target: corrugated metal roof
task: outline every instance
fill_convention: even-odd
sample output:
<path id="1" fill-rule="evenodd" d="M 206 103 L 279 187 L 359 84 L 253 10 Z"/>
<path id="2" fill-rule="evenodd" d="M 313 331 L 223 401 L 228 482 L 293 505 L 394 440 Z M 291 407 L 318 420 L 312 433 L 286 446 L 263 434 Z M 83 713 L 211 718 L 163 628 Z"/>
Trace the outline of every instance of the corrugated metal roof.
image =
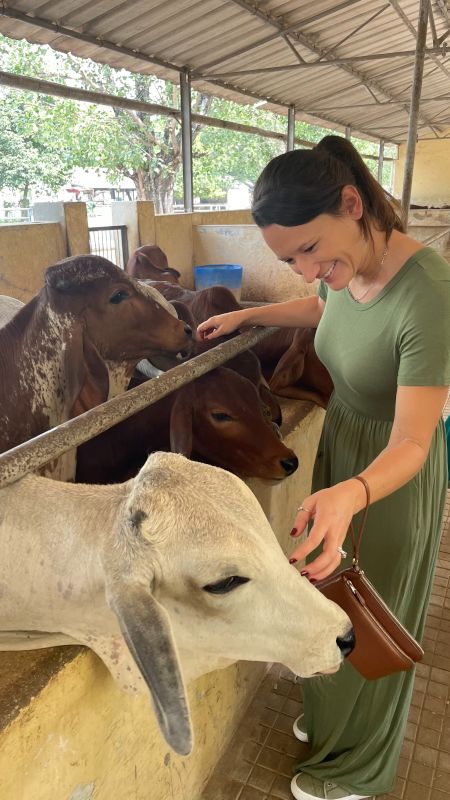
<path id="1" fill-rule="evenodd" d="M 297 118 L 342 128 L 350 125 L 354 133 L 400 143 L 407 139 L 419 0 L 317 0 L 313 3 L 300 0 L 193 0 L 102 0 L 75 3 L 71 0 L 13 0 L 0 9 L 0 31 L 7 36 L 48 44 L 57 49 L 126 69 L 178 81 L 180 69 L 191 71 L 193 88 L 248 103 L 248 96 L 267 100 L 267 109 L 285 113 L 287 106 L 294 105 Z M 450 136 L 450 58 L 445 49 L 450 26 L 450 0 L 431 0 L 433 22 L 428 31 L 418 135 L 420 139 Z"/>

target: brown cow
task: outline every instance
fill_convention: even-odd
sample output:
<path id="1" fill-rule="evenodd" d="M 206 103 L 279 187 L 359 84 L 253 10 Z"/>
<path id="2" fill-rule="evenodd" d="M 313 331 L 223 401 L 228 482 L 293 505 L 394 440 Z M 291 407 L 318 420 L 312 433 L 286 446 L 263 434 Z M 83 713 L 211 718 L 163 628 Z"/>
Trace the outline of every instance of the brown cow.
<path id="1" fill-rule="evenodd" d="M 0 422 L 0 451 L 4 451 L 48 429 L 105 400 L 109 389 L 108 363 L 120 367 L 126 364 L 131 374 L 137 362 L 143 357 L 162 350 L 174 353 L 192 347 L 192 331 L 189 326 L 170 314 L 158 294 L 145 289 L 106 259 L 90 255 L 67 258 L 46 270 L 44 288 L 0 330 L 0 406 L 2 410 Z M 73 464 L 65 478 L 73 475 Z"/>
<path id="2" fill-rule="evenodd" d="M 298 468 L 298 460 L 294 452 L 285 446 L 280 439 L 278 430 L 268 418 L 267 410 L 261 403 L 256 386 L 247 378 L 228 368 L 219 367 L 160 400 L 79 447 L 77 458 L 77 481 L 88 483 L 108 483 L 126 480 L 136 474 L 150 453 L 159 450 L 171 450 L 200 461 L 224 468 L 242 477 L 257 477 L 268 480 L 282 480 Z"/>
<path id="3" fill-rule="evenodd" d="M 273 334 L 255 345 L 252 349 L 260 360 L 264 376 L 268 380 L 271 391 L 281 396 L 309 400 L 326 409 L 333 387 L 331 377 L 322 362 L 318 359 L 314 347 L 314 328 L 281 328 Z M 196 325 L 212 316 L 242 309 L 230 290 L 221 286 L 216 286 L 196 292 L 159 281 L 147 283 L 155 288 L 171 302 L 179 300 L 188 306 L 195 320 Z M 216 344 L 220 340 L 212 340 L 212 344 Z"/>
<path id="4" fill-rule="evenodd" d="M 166 255 L 157 245 L 146 245 L 137 249 L 130 258 L 125 267 L 125 271 L 131 276 L 138 279 L 145 279 L 168 282 L 172 284 L 179 284 L 180 273 L 175 269 L 169 267 Z"/>

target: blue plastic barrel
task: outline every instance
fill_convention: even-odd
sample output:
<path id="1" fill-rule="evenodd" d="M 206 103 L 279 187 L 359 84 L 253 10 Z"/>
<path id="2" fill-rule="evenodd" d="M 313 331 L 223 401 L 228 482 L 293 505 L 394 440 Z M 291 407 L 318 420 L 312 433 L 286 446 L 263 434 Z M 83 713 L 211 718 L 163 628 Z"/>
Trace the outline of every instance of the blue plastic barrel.
<path id="1" fill-rule="evenodd" d="M 195 289 L 199 290 L 218 285 L 224 286 L 231 290 L 238 301 L 239 300 L 241 290 L 243 269 L 241 265 L 237 264 L 206 264 L 208 265 L 194 266 Z"/>

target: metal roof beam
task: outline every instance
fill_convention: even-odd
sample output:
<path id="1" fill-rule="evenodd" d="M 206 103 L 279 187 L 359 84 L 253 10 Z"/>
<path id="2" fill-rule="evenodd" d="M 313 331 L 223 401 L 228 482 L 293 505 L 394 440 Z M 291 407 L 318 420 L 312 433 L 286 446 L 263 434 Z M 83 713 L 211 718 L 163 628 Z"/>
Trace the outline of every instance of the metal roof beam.
<path id="1" fill-rule="evenodd" d="M 373 21 L 385 11 L 389 6 L 389 2 L 353 30 L 337 43 L 324 52 L 327 57 L 332 53 L 336 51 L 340 46 L 353 37 Z M 321 60 L 321 56 L 318 60 Z"/>
<path id="2" fill-rule="evenodd" d="M 235 76 L 284 71 L 288 70 L 310 68 L 324 66 L 328 67 L 338 65 L 377 60 L 391 59 L 396 58 L 415 58 L 415 50 L 383 53 L 369 54 L 357 56 L 351 56 L 334 58 L 329 60 L 323 60 L 319 59 L 315 61 L 281 65 L 270 67 L 265 67 L 246 69 L 230 69 L 224 73 L 207 73 L 204 77 L 207 79 L 225 79 L 230 75 Z M 447 52 L 439 48 L 428 48 L 423 55 L 437 54 L 446 56 Z"/>
<path id="3" fill-rule="evenodd" d="M 439 44 L 434 19 L 433 9 L 432 8 L 432 7 L 430 3 L 429 10 L 429 21 L 430 27 L 432 34 L 432 38 L 434 46 L 440 45 Z"/>
<path id="4" fill-rule="evenodd" d="M 246 0 L 228 0 L 233 3 L 270 26 L 275 28 L 277 32 L 267 36 L 255 42 L 237 50 L 231 53 L 199 66 L 198 70 L 203 71 L 240 55 L 245 54 L 252 50 L 289 33 L 295 33 L 298 29 L 321 19 L 362 1 L 363 0 L 346 0 L 330 9 L 321 12 L 305 19 L 289 25 L 285 25 L 275 20 L 265 12 L 252 5 Z"/>
<path id="5" fill-rule="evenodd" d="M 304 63 L 305 63 L 305 60 L 296 49 L 288 37 L 288 35 L 283 35 L 282 37 L 286 44 L 292 51 L 296 57 L 299 62 Z"/>
<path id="6" fill-rule="evenodd" d="M 389 0 L 390 4 L 397 14 L 402 20 L 405 25 L 412 34 L 417 41 L 417 32 L 405 13 L 401 8 L 398 0 Z M 444 65 L 435 58 L 432 59 L 436 65 L 445 73 L 447 77 L 450 77 L 450 72 L 446 69 Z M 434 45 L 436 46 L 435 35 L 434 20 L 430 3 L 429 8 L 430 22 L 433 18 L 432 32 Z M 438 46 L 442 43 L 437 42 Z"/>
<path id="7" fill-rule="evenodd" d="M 349 65 L 345 64 L 339 65 L 338 63 L 337 67 L 350 74 L 355 78 L 359 79 L 362 86 L 378 91 L 387 98 L 393 100 L 398 99 L 390 91 L 368 76 Z M 303 33 L 295 33 L 295 37 L 299 43 L 305 46 L 309 51 L 321 56 L 326 52 L 316 45 L 316 43 Z M 270 25 L 279 25 L 279 23 L 275 23 L 265 14 L 259 10 L 256 12 L 254 8 L 249 6 L 247 0 L 232 0 L 230 1 L 236 3 L 241 7 L 263 19 Z M 306 25 L 306 21 L 297 23 L 297 28 L 302 25 Z M 409 108 L 407 104 L 403 106 L 409 115 Z M 334 11 L 340 10 L 341 6 L 339 5 L 334 7 Z M 428 124 L 428 121 L 422 115 L 422 119 Z M 246 47 L 245 52 L 249 52 L 249 47 Z M 308 112 L 313 115 L 315 112 Z M 342 122 L 337 123 L 342 125 Z M 358 129 L 363 132 L 361 128 Z"/>

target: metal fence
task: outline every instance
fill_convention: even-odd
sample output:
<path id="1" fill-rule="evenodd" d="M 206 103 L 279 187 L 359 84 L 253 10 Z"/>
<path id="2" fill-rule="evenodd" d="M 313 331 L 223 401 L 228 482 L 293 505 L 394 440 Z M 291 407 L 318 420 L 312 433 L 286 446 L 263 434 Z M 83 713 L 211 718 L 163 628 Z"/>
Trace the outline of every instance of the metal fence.
<path id="1" fill-rule="evenodd" d="M 0 487 L 7 485 L 22 477 L 29 472 L 39 469 L 72 448 L 79 445 L 195 379 L 219 366 L 273 333 L 277 329 L 273 327 L 254 327 L 176 367 L 171 369 L 159 376 L 157 380 L 150 380 L 91 409 L 5 452 L 0 454 Z"/>
<path id="2" fill-rule="evenodd" d="M 90 252 L 108 259 L 123 269 L 128 261 L 129 257 L 127 230 L 125 225 L 119 226 L 111 226 L 89 227 L 89 234 Z"/>

